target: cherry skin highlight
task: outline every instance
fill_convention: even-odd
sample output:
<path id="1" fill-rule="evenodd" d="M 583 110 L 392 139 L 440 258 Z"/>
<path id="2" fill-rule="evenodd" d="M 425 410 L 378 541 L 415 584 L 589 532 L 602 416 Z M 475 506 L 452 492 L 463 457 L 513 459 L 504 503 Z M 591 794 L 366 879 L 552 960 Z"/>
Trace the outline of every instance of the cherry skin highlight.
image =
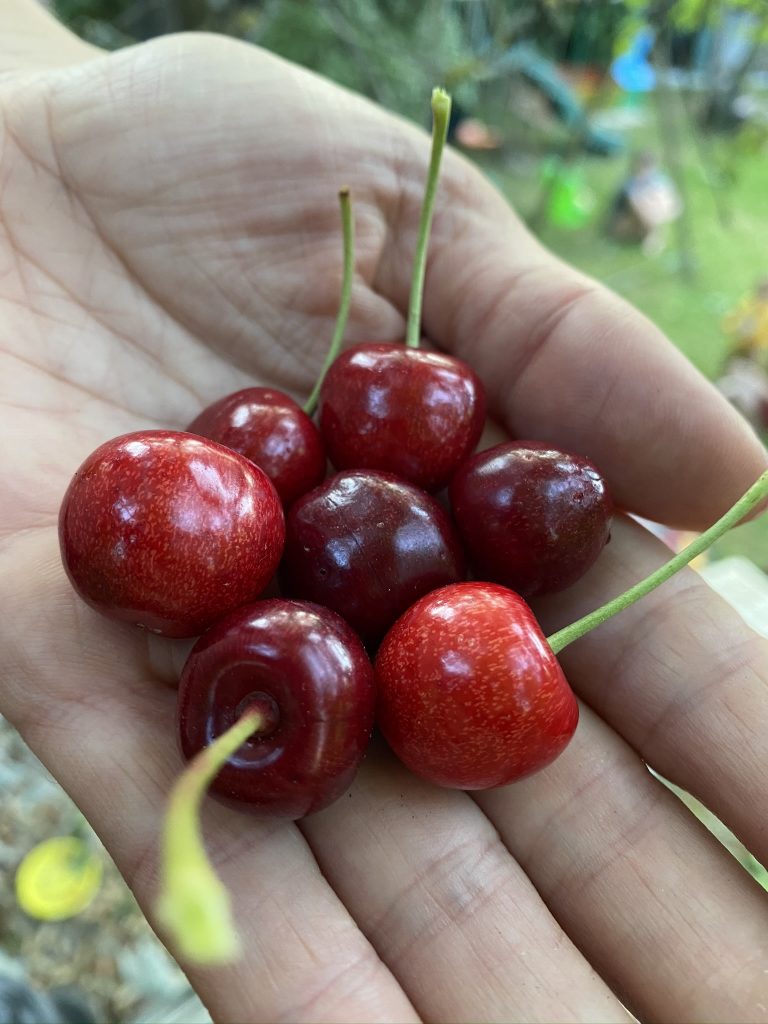
<path id="1" fill-rule="evenodd" d="M 397 617 L 425 592 L 464 578 L 464 556 L 448 516 L 432 497 L 410 484 L 390 474 L 362 470 L 339 473 L 295 503 L 287 517 L 285 551 L 279 575 L 284 593 L 325 605 L 343 616 L 368 644 L 378 641 Z"/>
<path id="2" fill-rule="evenodd" d="M 471 457 L 459 468 L 448 490 L 454 519 L 476 576 L 503 584 L 526 597 L 558 591 L 572 585 L 591 567 L 609 539 L 614 507 L 604 479 L 596 467 L 585 457 L 567 453 L 538 442 L 516 441 L 498 445 Z"/>
<path id="3" fill-rule="evenodd" d="M 331 461 L 337 469 L 375 469 L 393 473 L 432 493 L 445 486 L 462 461 L 472 452 L 482 433 L 485 415 L 485 391 L 478 377 L 468 365 L 453 357 L 396 344 L 368 343 L 356 345 L 339 356 L 328 372 L 320 392 L 319 425 Z"/>
<path id="4" fill-rule="evenodd" d="M 295 819 L 328 806 L 348 789 L 363 757 L 372 731 L 375 697 L 373 670 L 364 648 L 349 626 L 332 611 L 309 603 L 276 599 L 250 604 L 231 613 L 200 638 L 190 654 L 182 672 L 178 698 L 178 728 L 182 752 L 188 760 L 236 722 L 250 708 L 255 708 L 265 717 L 262 729 L 245 742 L 217 775 L 211 791 L 260 815 Z"/>
<path id="5" fill-rule="evenodd" d="M 442 786 L 470 790 L 491 788 L 514 782 L 546 766 L 560 754 L 574 734 L 578 719 L 578 706 L 573 693 L 530 608 L 520 596 L 498 585 L 472 582 L 448 586 L 424 596 L 395 623 L 382 642 L 375 661 L 378 725 L 396 755 L 415 773 Z"/>
<path id="6" fill-rule="evenodd" d="M 85 460 L 70 483 L 59 513 L 59 536 L 63 565 L 76 591 L 88 604 L 110 618 L 129 622 L 169 637 L 195 636 L 227 612 L 260 594 L 274 575 L 283 548 L 285 529 L 283 512 L 277 493 L 265 474 L 243 457 L 214 442 L 186 433 L 149 429 L 118 437 L 103 444 Z"/>
<path id="7" fill-rule="evenodd" d="M 318 429 L 310 418 L 294 400 L 280 391 L 259 387 L 251 387 L 226 396 L 203 410 L 186 429 L 190 432 L 208 437 L 245 456 L 265 472 L 274 485 L 285 507 L 320 483 L 325 476 L 326 460 L 324 445 Z"/>

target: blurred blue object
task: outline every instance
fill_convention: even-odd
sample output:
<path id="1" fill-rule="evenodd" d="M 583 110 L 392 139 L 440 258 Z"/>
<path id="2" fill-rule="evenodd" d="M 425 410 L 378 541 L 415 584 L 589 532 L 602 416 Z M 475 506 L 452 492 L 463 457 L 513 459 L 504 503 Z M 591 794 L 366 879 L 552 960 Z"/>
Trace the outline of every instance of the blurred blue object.
<path id="1" fill-rule="evenodd" d="M 655 38 L 653 31 L 646 27 L 639 31 L 631 42 L 628 50 L 617 57 L 612 63 L 610 68 L 611 76 L 620 88 L 629 93 L 646 93 L 652 91 L 655 85 L 656 76 L 654 69 L 650 63 L 648 57 L 653 46 Z"/>

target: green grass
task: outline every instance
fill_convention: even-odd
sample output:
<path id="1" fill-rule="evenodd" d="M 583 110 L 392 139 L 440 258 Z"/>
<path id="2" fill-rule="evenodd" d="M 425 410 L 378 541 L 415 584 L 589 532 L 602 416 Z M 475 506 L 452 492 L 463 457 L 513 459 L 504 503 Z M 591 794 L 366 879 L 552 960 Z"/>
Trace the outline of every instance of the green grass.
<path id="1" fill-rule="evenodd" d="M 727 191 L 720 193 L 730 215 L 730 222 L 724 226 L 717 216 L 714 197 L 691 147 L 685 148 L 685 178 L 691 228 L 695 278 L 690 283 L 680 275 L 674 226 L 669 228 L 670 246 L 659 256 L 647 258 L 636 248 L 607 241 L 600 232 L 601 215 L 592 226 L 578 232 L 545 228 L 540 237 L 551 249 L 622 294 L 658 324 L 695 365 L 711 378 L 717 374 L 727 353 L 727 340 L 720 327 L 723 316 L 768 268 L 766 241 L 768 237 L 768 157 L 756 156 L 740 161 L 738 182 Z M 612 195 L 623 177 L 615 163 L 596 166 L 592 161 L 585 169 L 588 181 L 599 195 Z"/>
<path id="2" fill-rule="evenodd" d="M 695 275 L 689 282 L 681 275 L 675 230 L 671 227 L 667 248 L 658 256 L 646 257 L 639 248 L 608 241 L 603 232 L 606 213 L 627 171 L 628 157 L 608 159 L 581 156 L 576 163 L 598 201 L 592 222 L 576 231 L 544 225 L 538 235 L 550 249 L 628 299 L 660 327 L 679 348 L 707 377 L 716 378 L 728 353 L 728 340 L 721 328 L 722 318 L 760 278 L 768 273 L 768 153 L 743 153 L 734 160 L 732 142 L 699 137 L 698 145 L 689 121 L 683 122 L 678 133 L 684 186 L 688 206 Z M 485 167 L 523 217 L 529 217 L 536 208 L 542 187 L 535 174 Z M 746 554 L 768 571 L 768 515 L 759 522 L 743 527 L 718 544 L 715 555 Z M 648 123 L 627 136 L 631 147 L 661 151 L 651 110 Z M 713 187 L 710 181 L 724 159 L 735 166 L 735 180 L 728 186 Z M 724 224 L 718 214 L 717 198 L 728 214 Z"/>

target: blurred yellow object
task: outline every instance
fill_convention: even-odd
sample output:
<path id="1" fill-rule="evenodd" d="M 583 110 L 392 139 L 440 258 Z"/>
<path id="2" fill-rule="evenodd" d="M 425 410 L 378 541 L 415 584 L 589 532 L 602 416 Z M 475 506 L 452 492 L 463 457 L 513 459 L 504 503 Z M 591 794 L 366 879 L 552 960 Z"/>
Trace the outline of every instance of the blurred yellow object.
<path id="1" fill-rule="evenodd" d="M 697 532 L 677 530 L 645 520 L 638 520 L 661 540 L 675 553 L 679 553 L 700 536 Z M 709 551 L 704 551 L 689 563 L 692 568 L 702 568 L 710 563 Z"/>
<path id="2" fill-rule="evenodd" d="M 17 902 L 24 912 L 34 918 L 44 921 L 65 920 L 82 912 L 92 900 L 100 887 L 102 878 L 102 863 L 86 842 L 76 837 L 68 836 L 49 839 L 35 846 L 26 854 L 16 873 L 15 884 Z"/>
<path id="3" fill-rule="evenodd" d="M 699 534 L 687 531 L 675 531 L 672 535 L 671 539 L 673 549 L 678 552 L 681 551 L 697 538 Z M 705 551 L 690 562 L 690 566 L 695 569 L 703 567 L 709 563 L 709 552 Z"/>
<path id="4" fill-rule="evenodd" d="M 723 330 L 732 337 L 732 354 L 743 354 L 755 356 L 762 362 L 768 354 L 768 278 L 759 282 L 753 293 L 742 300 L 737 307 L 724 319 Z"/>

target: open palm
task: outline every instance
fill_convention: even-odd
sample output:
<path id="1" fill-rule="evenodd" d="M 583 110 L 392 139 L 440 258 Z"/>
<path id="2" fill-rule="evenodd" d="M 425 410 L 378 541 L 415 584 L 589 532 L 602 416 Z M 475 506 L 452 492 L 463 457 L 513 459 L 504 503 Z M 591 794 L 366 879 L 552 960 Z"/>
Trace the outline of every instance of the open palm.
<path id="1" fill-rule="evenodd" d="M 330 338 L 342 271 L 336 192 L 344 183 L 353 189 L 358 229 L 358 268 L 348 340 L 392 340 L 402 335 L 416 217 L 429 146 L 424 134 L 324 81 L 251 48 L 212 37 L 177 37 L 105 56 L 77 42 L 24 0 L 13 0 L 0 17 L 0 257 L 0 398 L 3 429 L 0 538 L 0 707 L 79 804 L 147 910 L 156 894 L 156 847 L 163 802 L 180 765 L 174 742 L 174 683 L 183 649 L 102 619 L 75 598 L 60 569 L 56 513 L 70 476 L 85 455 L 109 436 L 152 425 L 182 427 L 208 402 L 249 382 L 269 383 L 300 394 L 310 389 Z M 765 646 L 689 573 L 577 645 L 563 663 L 585 706 L 576 739 L 556 765 L 520 785 L 472 797 L 420 783 L 379 748 L 367 760 L 348 798 L 300 824 L 260 823 L 215 806 L 205 816 L 215 861 L 233 893 L 247 955 L 232 968 L 189 973 L 215 1018 L 223 1020 L 623 1020 L 626 1006 L 643 1019 L 762 1020 L 768 1013 L 768 917 L 764 895 L 644 767 L 644 762 L 702 798 L 761 856 L 768 859 L 768 696 Z M 485 379 L 499 428 L 584 451 L 603 467 L 623 508 L 695 529 L 713 519 L 758 475 L 766 459 L 761 447 L 725 404 L 640 315 L 551 257 L 526 234 L 502 199 L 461 158 L 449 155 L 430 252 L 424 325 L 430 341 L 471 361 Z M 636 526 L 621 521 L 598 568 L 574 591 L 540 609 L 548 626 L 570 620 L 660 561 L 658 545 Z"/>

